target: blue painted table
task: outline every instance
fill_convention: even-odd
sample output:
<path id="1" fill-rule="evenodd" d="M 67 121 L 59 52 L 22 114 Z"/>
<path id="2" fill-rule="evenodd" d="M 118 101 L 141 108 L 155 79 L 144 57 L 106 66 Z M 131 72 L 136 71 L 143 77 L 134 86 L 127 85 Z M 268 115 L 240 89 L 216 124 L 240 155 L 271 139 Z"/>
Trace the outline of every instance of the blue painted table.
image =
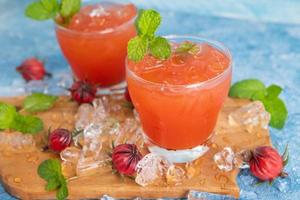
<path id="1" fill-rule="evenodd" d="M 164 20 L 160 33 L 165 34 L 198 34 L 205 37 L 223 42 L 231 50 L 234 60 L 234 81 L 246 78 L 255 77 L 261 79 L 267 84 L 275 83 L 281 85 L 284 89 L 282 96 L 286 103 L 289 111 L 288 121 L 284 129 L 280 130 L 271 129 L 271 134 L 274 146 L 282 151 L 286 143 L 289 143 L 291 158 L 287 170 L 290 176 L 285 179 L 275 181 L 274 186 L 263 185 L 259 187 L 252 186 L 255 180 L 247 171 L 242 171 L 238 177 L 238 181 L 241 188 L 241 199 L 258 199 L 269 200 L 276 199 L 280 200 L 293 199 L 299 199 L 300 193 L 300 150 L 299 146 L 300 142 L 300 63 L 300 2 L 295 0 L 280 1 L 254 0 L 217 0 L 212 2 L 199 0 L 163 0 L 133 0 L 139 7 L 154 8 L 160 10 Z M 34 22 L 24 17 L 23 12 L 25 5 L 31 0 L 0 0 L 0 96 L 20 95 L 33 90 L 41 90 L 51 93 L 60 93 L 64 91 L 57 86 L 65 86 L 70 84 L 71 80 L 68 74 L 69 70 L 56 42 L 52 22 Z M 15 67 L 24 59 L 34 55 L 46 60 L 46 68 L 54 74 L 54 78 L 44 82 L 35 82 L 27 85 L 15 71 Z M 0 186 L 0 200 L 13 199 Z M 211 199 L 222 199 L 214 197 Z"/>

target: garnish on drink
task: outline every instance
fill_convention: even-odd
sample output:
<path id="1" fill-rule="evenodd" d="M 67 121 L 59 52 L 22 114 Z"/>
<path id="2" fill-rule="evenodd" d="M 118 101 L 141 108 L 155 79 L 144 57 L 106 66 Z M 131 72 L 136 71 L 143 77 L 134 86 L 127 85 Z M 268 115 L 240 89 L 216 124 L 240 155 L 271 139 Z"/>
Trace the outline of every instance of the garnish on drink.
<path id="1" fill-rule="evenodd" d="M 230 86 L 231 76 L 231 58 L 227 49 L 216 43 L 207 41 L 197 37 L 179 36 L 171 36 L 163 37 L 155 35 L 156 30 L 161 22 L 161 17 L 155 10 L 142 10 L 137 19 L 136 23 L 138 35 L 129 41 L 128 46 L 127 77 L 128 87 L 132 101 L 139 114 L 143 128 L 148 139 L 150 152 L 162 148 L 157 153 L 167 150 L 192 150 L 187 152 L 193 152 L 194 148 L 202 148 L 203 151 L 199 151 L 191 158 L 187 156 L 182 158 L 171 156 L 170 161 L 183 162 L 192 160 L 202 155 L 207 149 L 203 145 L 212 133 L 215 126 L 218 114 L 227 95 Z"/>
<path id="2" fill-rule="evenodd" d="M 66 24 L 69 23 L 74 14 L 76 14 L 80 9 L 81 4 L 81 0 L 63 0 L 59 1 L 55 0 L 39 0 L 34 2 L 27 6 L 25 13 L 26 16 L 36 20 L 45 20 L 52 19 L 56 21 L 56 23 L 62 24 Z"/>

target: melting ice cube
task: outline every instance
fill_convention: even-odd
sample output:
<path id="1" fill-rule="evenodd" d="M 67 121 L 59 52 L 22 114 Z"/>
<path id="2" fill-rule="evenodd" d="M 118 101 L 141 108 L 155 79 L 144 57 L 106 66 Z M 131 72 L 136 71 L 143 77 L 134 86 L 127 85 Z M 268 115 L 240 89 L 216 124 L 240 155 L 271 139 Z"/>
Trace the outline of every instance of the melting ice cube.
<path id="1" fill-rule="evenodd" d="M 167 171 L 172 164 L 165 159 L 155 154 L 151 153 L 146 155 L 143 159 L 139 161 L 136 167 L 137 175 L 135 179 L 136 183 L 142 186 L 153 185 L 162 181 L 166 175 Z"/>
<path id="2" fill-rule="evenodd" d="M 32 135 L 28 134 L 24 134 L 17 132 L 5 133 L 7 132 L 0 132 L 0 150 L 11 151 L 16 151 L 20 150 L 25 151 L 32 151 L 35 147 L 35 141 Z"/>
<path id="3" fill-rule="evenodd" d="M 233 126 L 243 125 L 246 129 L 249 132 L 253 132 L 256 127 L 260 128 L 267 129 L 270 119 L 270 115 L 265 109 L 263 105 L 260 101 L 254 101 L 236 110 L 229 114 L 229 124 Z"/>
<path id="4" fill-rule="evenodd" d="M 234 154 L 233 150 L 229 147 L 225 147 L 222 151 L 219 152 L 214 155 L 214 160 L 217 165 L 219 169 L 227 172 L 232 170 L 234 166 L 233 163 L 234 158 Z"/>

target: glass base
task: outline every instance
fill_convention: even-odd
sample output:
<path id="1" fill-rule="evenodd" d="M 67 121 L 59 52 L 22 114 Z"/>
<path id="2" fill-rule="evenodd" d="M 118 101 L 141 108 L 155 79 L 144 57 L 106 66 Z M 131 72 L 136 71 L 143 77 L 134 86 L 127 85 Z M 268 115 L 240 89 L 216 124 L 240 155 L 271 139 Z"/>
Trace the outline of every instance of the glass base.
<path id="1" fill-rule="evenodd" d="M 166 149 L 153 144 L 153 143 L 147 141 L 146 143 L 150 152 L 161 156 L 165 158 L 169 161 L 173 163 L 185 163 L 190 162 L 204 155 L 209 149 L 209 147 L 205 145 L 200 145 L 195 147 L 191 149 L 177 150 L 168 150 Z"/>
<path id="2" fill-rule="evenodd" d="M 99 87 L 97 93 L 97 94 L 102 95 L 120 94 L 123 94 L 127 85 L 126 81 L 122 81 L 124 82 L 121 82 L 117 84 L 111 86 L 105 87 Z"/>

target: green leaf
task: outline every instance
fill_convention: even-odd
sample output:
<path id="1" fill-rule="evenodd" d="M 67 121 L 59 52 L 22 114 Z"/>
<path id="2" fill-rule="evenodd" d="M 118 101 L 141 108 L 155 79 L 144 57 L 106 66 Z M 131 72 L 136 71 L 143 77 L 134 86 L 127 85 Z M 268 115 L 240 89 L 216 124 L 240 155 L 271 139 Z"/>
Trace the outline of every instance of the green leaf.
<path id="1" fill-rule="evenodd" d="M 280 86 L 273 84 L 271 85 L 267 88 L 267 97 L 268 99 L 272 99 L 278 97 L 282 90 L 282 88 Z"/>
<path id="2" fill-rule="evenodd" d="M 38 169 L 38 173 L 40 177 L 47 181 L 47 184 L 45 188 L 47 191 L 52 190 L 58 189 L 56 195 L 56 196 L 58 200 L 62 200 L 66 199 L 68 195 L 68 191 L 67 184 L 65 177 L 62 174 L 60 161 L 56 159 L 49 159 L 44 161 L 39 165 Z"/>
<path id="3" fill-rule="evenodd" d="M 16 109 L 14 106 L 8 104 L 2 103 L 0 101 L 0 130 L 2 130 L 11 128 L 12 122 L 13 124 L 14 119 L 17 114 Z"/>
<path id="4" fill-rule="evenodd" d="M 59 178 L 51 178 L 53 179 L 49 179 L 46 186 L 45 187 L 46 191 L 51 191 L 55 190 L 60 187 L 61 184 L 59 180 L 57 179 Z"/>
<path id="5" fill-rule="evenodd" d="M 51 179 L 56 179 L 59 177 L 56 175 L 61 174 L 61 165 L 59 161 L 60 160 L 54 159 L 49 159 L 44 161 L 39 165 L 38 169 L 38 173 L 40 177 L 47 181 L 49 181 Z"/>
<path id="6" fill-rule="evenodd" d="M 197 44 L 189 41 L 184 41 L 186 42 L 182 42 L 179 47 L 176 48 L 175 52 L 178 53 L 185 53 L 196 54 L 199 50 L 199 48 Z"/>
<path id="7" fill-rule="evenodd" d="M 251 100 L 255 100 L 253 101 L 257 100 L 263 102 L 265 101 L 266 97 L 266 90 L 261 90 L 259 91 L 258 91 L 252 95 Z"/>
<path id="8" fill-rule="evenodd" d="M 58 0 L 39 0 L 28 5 L 25 11 L 25 15 L 30 18 L 37 20 L 46 20 L 52 18 L 56 16 L 59 8 L 59 3 L 56 1 Z"/>
<path id="9" fill-rule="evenodd" d="M 61 178 L 62 176 L 61 181 L 61 185 L 56 194 L 57 199 L 59 200 L 63 200 L 67 198 L 68 194 L 68 190 L 66 181 L 64 177 L 62 175 Z"/>
<path id="10" fill-rule="evenodd" d="M 238 82 L 231 86 L 229 94 L 230 97 L 243 98 L 251 99 L 254 94 L 260 91 L 264 91 L 265 89 L 265 84 L 260 81 L 256 79 L 247 79 Z"/>
<path id="11" fill-rule="evenodd" d="M 49 109 L 53 106 L 56 101 L 58 97 L 56 96 L 48 95 L 40 93 L 35 93 L 25 98 L 23 105 L 26 111 L 31 112 L 36 112 L 45 111 Z"/>
<path id="12" fill-rule="evenodd" d="M 43 130 L 43 122 L 40 118 L 33 116 L 27 115 L 29 116 L 25 116 L 18 114 L 17 114 L 14 119 L 14 121 L 12 124 L 12 129 L 27 134 L 35 134 Z"/>
<path id="13" fill-rule="evenodd" d="M 143 59 L 147 51 L 148 45 L 148 41 L 145 39 L 138 36 L 137 36 L 133 38 L 128 42 L 127 50 L 128 56 L 128 58 L 131 60 L 135 61 L 139 61 Z"/>
<path id="14" fill-rule="evenodd" d="M 139 9 L 138 12 L 137 16 L 134 23 L 135 27 L 137 31 L 137 35 L 142 35 L 141 31 L 140 33 L 139 31 L 140 31 L 138 27 L 138 23 L 142 14 L 144 11 L 144 9 Z"/>
<path id="15" fill-rule="evenodd" d="M 284 127 L 286 119 L 287 119 L 288 112 L 286 107 L 284 103 L 281 99 L 277 98 L 269 100 L 263 102 L 266 109 L 270 114 L 271 116 L 270 125 L 275 128 L 280 129 L 281 129 Z"/>
<path id="16" fill-rule="evenodd" d="M 81 0 L 62 0 L 60 14 L 65 18 L 70 18 L 80 10 L 81 4 Z"/>
<path id="17" fill-rule="evenodd" d="M 154 37 L 154 34 L 156 31 L 161 22 L 161 17 L 159 13 L 157 11 L 153 10 L 149 9 L 151 10 L 141 10 L 137 19 L 137 29 L 140 36 L 144 36 L 150 38 Z"/>
<path id="18" fill-rule="evenodd" d="M 160 37 L 156 37 L 152 42 L 151 40 L 150 47 L 150 53 L 155 57 L 159 59 L 167 59 L 171 54 L 171 47 L 167 39 L 164 38 L 159 36 Z"/>

